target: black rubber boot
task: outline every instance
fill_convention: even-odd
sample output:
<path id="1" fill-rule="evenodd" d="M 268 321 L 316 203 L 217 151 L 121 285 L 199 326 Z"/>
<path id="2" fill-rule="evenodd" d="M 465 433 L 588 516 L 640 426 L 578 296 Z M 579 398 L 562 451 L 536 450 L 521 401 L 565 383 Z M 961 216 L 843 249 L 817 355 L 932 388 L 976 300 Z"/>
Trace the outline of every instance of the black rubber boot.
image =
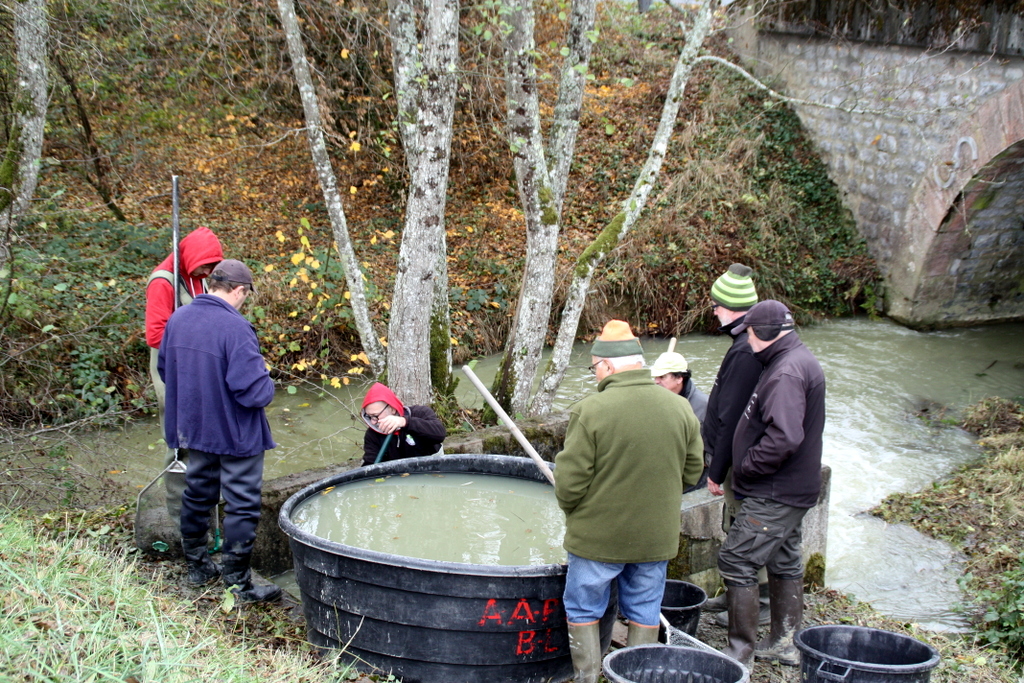
<path id="1" fill-rule="evenodd" d="M 275 601 L 281 597 L 282 589 L 275 585 L 257 585 L 252 582 L 250 565 L 251 555 L 236 555 L 229 553 L 223 553 L 223 577 L 225 585 L 235 594 L 238 601 L 243 603 Z"/>
<path id="2" fill-rule="evenodd" d="M 771 616 L 769 592 L 768 583 L 761 583 L 759 586 L 759 625 L 769 625 Z M 715 623 L 722 628 L 728 628 L 727 600 L 723 594 L 723 602 L 727 604 L 719 610 L 707 610 L 707 604 L 702 609 L 709 611 L 718 611 L 719 613 L 715 618 Z"/>
<path id="3" fill-rule="evenodd" d="M 758 585 L 738 587 L 729 586 L 727 590 L 728 610 L 729 615 L 728 646 L 721 652 L 749 668 L 753 660 L 755 642 L 757 637 L 758 615 Z"/>
<path id="4" fill-rule="evenodd" d="M 221 568 L 210 559 L 207 546 L 209 538 L 205 535 L 198 538 L 182 538 L 182 546 L 188 569 L 188 582 L 196 587 L 207 584 L 221 576 Z"/>
<path id="5" fill-rule="evenodd" d="M 775 661 L 785 665 L 800 666 L 800 654 L 793 641 L 793 636 L 800 626 L 803 608 L 803 579 L 781 579 L 769 575 L 769 587 L 771 606 L 771 625 L 769 634 L 756 645 L 755 654 L 758 660 Z"/>
<path id="6" fill-rule="evenodd" d="M 594 622 L 586 624 L 568 624 L 569 643 L 572 662 L 574 670 L 574 683 L 598 683 L 602 661 L 600 646 L 600 622 Z"/>
<path id="7" fill-rule="evenodd" d="M 715 597 L 708 599 L 702 607 L 702 611 L 706 613 L 721 613 L 727 611 L 728 605 L 725 592 Z M 723 624 L 725 627 L 727 624 Z"/>

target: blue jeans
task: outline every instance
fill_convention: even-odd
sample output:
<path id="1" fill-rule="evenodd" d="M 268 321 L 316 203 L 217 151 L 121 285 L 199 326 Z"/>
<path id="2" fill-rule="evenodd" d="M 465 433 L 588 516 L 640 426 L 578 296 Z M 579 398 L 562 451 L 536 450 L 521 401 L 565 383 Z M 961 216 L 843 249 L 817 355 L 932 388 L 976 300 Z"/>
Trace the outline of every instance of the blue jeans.
<path id="1" fill-rule="evenodd" d="M 568 553 L 568 568 L 563 599 L 568 621 L 575 624 L 589 623 L 599 620 L 605 612 L 608 604 L 612 582 L 617 581 L 619 609 L 627 619 L 643 626 L 657 626 L 660 622 L 660 609 L 664 591 L 668 561 L 637 563 L 608 563 L 591 560 Z"/>

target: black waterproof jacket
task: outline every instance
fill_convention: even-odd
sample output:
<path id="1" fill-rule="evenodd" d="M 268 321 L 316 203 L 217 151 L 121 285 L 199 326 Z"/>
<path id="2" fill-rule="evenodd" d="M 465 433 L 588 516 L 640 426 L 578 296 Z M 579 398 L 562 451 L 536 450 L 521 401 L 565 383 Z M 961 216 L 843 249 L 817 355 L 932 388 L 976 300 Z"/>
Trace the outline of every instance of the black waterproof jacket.
<path id="1" fill-rule="evenodd" d="M 722 484 L 732 464 L 732 443 L 736 425 L 757 383 L 763 368 L 762 362 L 755 358 L 745 332 L 734 336 L 733 331 L 743 321 L 742 317 L 719 329 L 732 337 L 732 344 L 723 359 L 710 394 L 702 426 L 705 454 L 705 462 L 710 463 L 708 478 L 718 484 Z"/>
<path id="2" fill-rule="evenodd" d="M 822 436 L 825 418 L 825 378 L 819 362 L 795 333 L 791 332 L 755 355 L 766 366 L 737 425 L 733 445 L 733 489 L 737 497 L 763 498 L 799 508 L 811 508 L 817 503 L 821 485 Z"/>
<path id="3" fill-rule="evenodd" d="M 413 405 L 405 408 L 407 422 L 406 426 L 393 435 L 382 457 L 381 462 L 405 458 L 433 455 L 438 452 L 447 434 L 444 425 L 434 411 L 429 406 Z M 364 452 L 363 465 L 369 465 L 374 463 L 381 447 L 387 436 L 368 428 L 364 437 Z"/>

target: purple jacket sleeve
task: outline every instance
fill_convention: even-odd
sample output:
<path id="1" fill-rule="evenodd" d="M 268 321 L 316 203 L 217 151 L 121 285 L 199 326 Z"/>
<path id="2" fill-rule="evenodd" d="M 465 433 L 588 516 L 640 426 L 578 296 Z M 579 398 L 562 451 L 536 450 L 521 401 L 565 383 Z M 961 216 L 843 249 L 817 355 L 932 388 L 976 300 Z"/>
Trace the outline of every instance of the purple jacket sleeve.
<path id="1" fill-rule="evenodd" d="M 238 403 L 248 408 L 263 408 L 270 404 L 274 396 L 274 385 L 266 367 L 266 363 L 259 351 L 258 341 L 254 332 L 237 340 L 228 350 L 228 366 L 226 376 L 226 383 Z"/>

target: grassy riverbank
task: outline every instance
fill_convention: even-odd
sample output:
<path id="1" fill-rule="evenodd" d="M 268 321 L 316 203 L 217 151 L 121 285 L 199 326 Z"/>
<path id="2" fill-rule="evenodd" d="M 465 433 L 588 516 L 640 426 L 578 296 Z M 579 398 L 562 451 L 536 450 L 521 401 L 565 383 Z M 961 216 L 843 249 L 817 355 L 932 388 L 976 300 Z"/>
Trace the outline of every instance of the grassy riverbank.
<path id="1" fill-rule="evenodd" d="M 978 627 L 980 641 L 989 643 L 1016 658 L 1018 668 L 1024 663 L 1024 409 L 1018 402 L 991 397 L 966 410 L 961 426 L 979 436 L 988 456 L 981 461 L 964 467 L 948 479 L 921 491 L 891 495 L 871 512 L 889 522 L 909 524 L 923 533 L 948 542 L 963 552 L 967 560 L 962 586 L 971 603 L 965 607 Z"/>
<path id="2" fill-rule="evenodd" d="M 205 591 L 182 589 L 184 578 L 181 567 L 160 563 L 137 562 L 130 550 L 134 548 L 126 511 L 111 513 L 82 513 L 40 518 L 0 510 L 0 586 L 3 605 L 0 627 L 0 681 L 104 681 L 145 682 L 212 681 L 254 683 L 349 680 L 350 672 L 313 656 L 304 641 L 304 634 L 289 621 L 281 607 L 253 607 L 243 611 L 222 609 L 223 588 Z"/>

